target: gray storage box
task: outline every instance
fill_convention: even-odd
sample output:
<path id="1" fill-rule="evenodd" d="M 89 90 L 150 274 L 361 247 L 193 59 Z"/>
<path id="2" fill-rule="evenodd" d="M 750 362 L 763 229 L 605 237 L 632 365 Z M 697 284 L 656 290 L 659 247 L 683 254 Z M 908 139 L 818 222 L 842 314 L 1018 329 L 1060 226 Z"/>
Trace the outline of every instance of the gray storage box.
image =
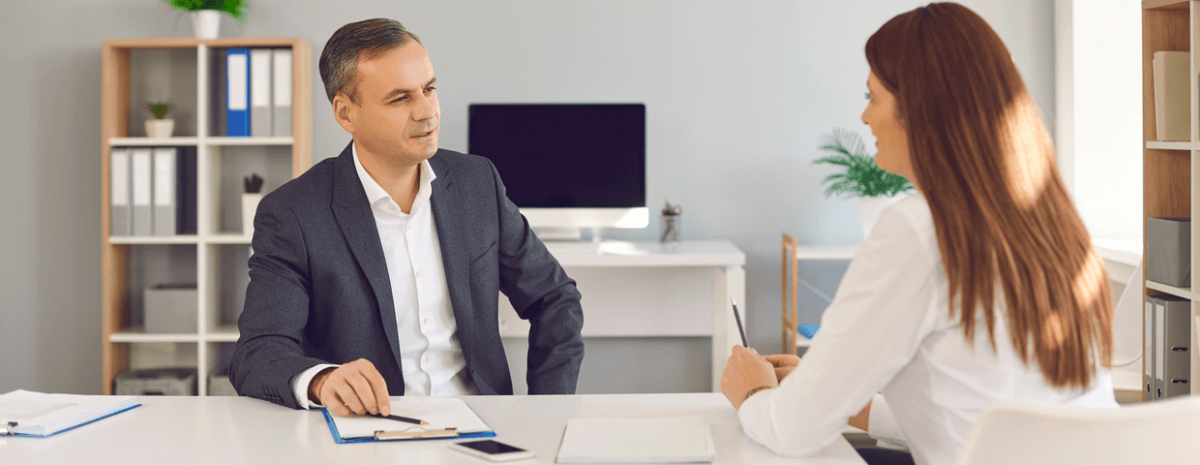
<path id="1" fill-rule="evenodd" d="M 119 395 L 164 395 L 183 396 L 196 395 L 197 370 L 193 368 L 159 368 L 127 371 L 118 375 L 114 381 L 115 385 L 114 394 Z"/>
<path id="2" fill-rule="evenodd" d="M 1190 288 L 1191 258 L 1190 218 L 1147 218 L 1146 237 L 1147 254 L 1146 258 L 1147 280 L 1180 288 Z"/>
<path id="3" fill-rule="evenodd" d="M 144 290 L 145 329 L 147 334 L 176 333 L 197 333 L 198 292 L 194 284 L 186 285 L 162 285 Z"/>
<path id="4" fill-rule="evenodd" d="M 214 370 L 210 373 L 208 381 L 208 390 L 207 394 L 210 396 L 238 396 L 238 394 L 232 385 L 226 368 L 221 370 Z"/>

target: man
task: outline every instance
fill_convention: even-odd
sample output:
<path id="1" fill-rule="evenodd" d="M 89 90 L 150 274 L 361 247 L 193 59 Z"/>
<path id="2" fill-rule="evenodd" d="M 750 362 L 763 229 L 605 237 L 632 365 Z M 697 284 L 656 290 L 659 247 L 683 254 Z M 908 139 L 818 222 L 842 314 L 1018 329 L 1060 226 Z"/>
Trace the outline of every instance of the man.
<path id="1" fill-rule="evenodd" d="M 527 383 L 531 394 L 573 394 L 584 350 L 580 334 L 583 321 L 579 292 L 506 195 L 500 177 L 487 159 L 437 148 L 440 116 L 432 64 L 419 39 L 394 20 L 373 19 L 345 25 L 330 38 L 320 57 L 320 72 L 337 121 L 353 140 L 337 158 L 326 159 L 264 198 L 257 211 L 245 309 L 239 320 L 240 337 L 232 356 L 230 378 L 239 393 L 294 408 L 324 405 L 337 415 L 390 413 L 389 395 L 511 395 L 512 384 L 498 329 L 497 302 L 502 290 L 522 318 L 530 321 Z"/>

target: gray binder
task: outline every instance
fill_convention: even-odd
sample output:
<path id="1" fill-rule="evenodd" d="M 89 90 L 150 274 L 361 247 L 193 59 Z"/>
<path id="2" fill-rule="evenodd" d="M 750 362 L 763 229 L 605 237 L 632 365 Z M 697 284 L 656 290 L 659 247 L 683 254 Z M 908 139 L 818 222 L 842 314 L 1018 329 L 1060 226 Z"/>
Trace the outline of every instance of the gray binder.
<path id="1" fill-rule="evenodd" d="M 1164 363 L 1165 371 L 1163 376 L 1164 390 L 1163 398 L 1190 395 L 1190 390 L 1191 305 L 1189 300 L 1171 296 L 1163 296 L 1159 298 L 1165 306 L 1165 317 L 1164 330 L 1165 340 L 1162 346 L 1166 358 Z"/>
<path id="2" fill-rule="evenodd" d="M 1148 295 L 1145 299 L 1144 320 L 1144 346 L 1143 353 L 1145 401 L 1154 401 L 1157 397 L 1155 390 L 1157 387 L 1156 381 L 1155 336 L 1155 308 L 1157 304 L 1157 298 Z"/>
<path id="3" fill-rule="evenodd" d="M 254 137 L 269 137 L 273 128 L 271 94 L 271 84 L 272 50 L 265 48 L 254 48 L 249 50 L 250 62 L 250 135 Z"/>
<path id="4" fill-rule="evenodd" d="M 179 202 L 179 191 L 177 171 L 177 149 L 172 147 L 161 147 L 153 149 L 154 159 L 153 167 L 154 171 L 153 181 L 154 187 L 153 199 L 154 205 L 154 236 L 169 236 L 177 234 L 176 228 L 177 220 L 177 210 Z"/>
<path id="5" fill-rule="evenodd" d="M 132 203 L 133 207 L 132 212 L 133 236 L 148 236 L 153 235 L 152 170 L 152 148 L 136 148 L 131 150 L 131 159 Z"/>
<path id="6" fill-rule="evenodd" d="M 292 81 L 293 51 L 289 48 L 282 48 L 272 50 L 272 91 L 273 95 L 272 102 L 272 111 L 273 127 L 272 136 L 279 137 L 292 137 Z"/>
<path id="7" fill-rule="evenodd" d="M 110 159 L 110 236 L 129 236 L 132 228 L 130 212 L 131 208 L 130 195 L 130 172 L 129 151 L 125 148 L 113 148 Z"/>

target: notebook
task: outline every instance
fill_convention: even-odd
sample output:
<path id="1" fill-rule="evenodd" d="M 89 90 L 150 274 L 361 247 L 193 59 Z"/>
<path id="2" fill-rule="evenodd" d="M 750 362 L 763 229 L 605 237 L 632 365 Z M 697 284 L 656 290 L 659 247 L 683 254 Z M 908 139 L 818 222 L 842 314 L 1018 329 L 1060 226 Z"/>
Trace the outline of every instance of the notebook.
<path id="1" fill-rule="evenodd" d="M 109 396 L 87 395 L 49 394 L 20 390 L 0 395 L 0 426 L 9 429 L 8 433 L 17 436 L 45 438 L 140 406 L 134 396 Z M 10 422 L 17 422 L 15 427 L 10 426 Z"/>
<path id="2" fill-rule="evenodd" d="M 665 418 L 589 418 L 569 420 L 556 458 L 557 463 L 711 463 L 715 457 L 715 449 L 707 422 L 700 416 Z"/>
<path id="3" fill-rule="evenodd" d="M 495 433 L 460 398 L 446 397 L 391 397 L 392 414 L 426 421 L 428 425 L 418 425 L 382 418 L 366 416 L 354 416 L 344 417 L 333 415 L 325 409 L 324 413 L 336 443 L 351 443 L 375 441 L 375 433 L 379 431 L 389 432 L 410 431 L 433 431 L 457 428 L 458 438 L 471 437 L 494 437 Z"/>

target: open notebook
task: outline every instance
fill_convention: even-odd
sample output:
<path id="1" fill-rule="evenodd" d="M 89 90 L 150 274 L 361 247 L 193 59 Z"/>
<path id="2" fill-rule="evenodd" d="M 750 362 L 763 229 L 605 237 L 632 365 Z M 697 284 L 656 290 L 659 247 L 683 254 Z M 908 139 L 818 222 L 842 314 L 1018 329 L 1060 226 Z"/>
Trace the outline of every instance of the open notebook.
<path id="1" fill-rule="evenodd" d="M 557 463 L 711 463 L 715 457 L 715 449 L 708 424 L 701 416 L 659 418 L 586 418 L 569 420 L 557 457 Z"/>
<path id="2" fill-rule="evenodd" d="M 133 396 L 109 396 L 87 395 L 49 394 L 20 390 L 0 395 L 0 428 L 5 429 L 7 434 L 30 437 L 48 437 L 136 407 L 140 405 Z M 10 422 L 17 422 L 16 427 L 10 427 Z"/>
<path id="3" fill-rule="evenodd" d="M 434 432 L 451 428 L 456 428 L 458 438 L 483 437 L 494 437 L 495 433 L 460 398 L 446 397 L 391 397 L 392 414 L 427 421 L 428 425 L 416 425 L 383 418 L 364 416 L 339 417 L 323 410 L 336 443 L 354 443 L 376 441 L 376 432 L 418 432 L 423 431 Z M 408 438 L 386 438 L 391 440 L 400 439 L 431 439 L 419 437 Z"/>

